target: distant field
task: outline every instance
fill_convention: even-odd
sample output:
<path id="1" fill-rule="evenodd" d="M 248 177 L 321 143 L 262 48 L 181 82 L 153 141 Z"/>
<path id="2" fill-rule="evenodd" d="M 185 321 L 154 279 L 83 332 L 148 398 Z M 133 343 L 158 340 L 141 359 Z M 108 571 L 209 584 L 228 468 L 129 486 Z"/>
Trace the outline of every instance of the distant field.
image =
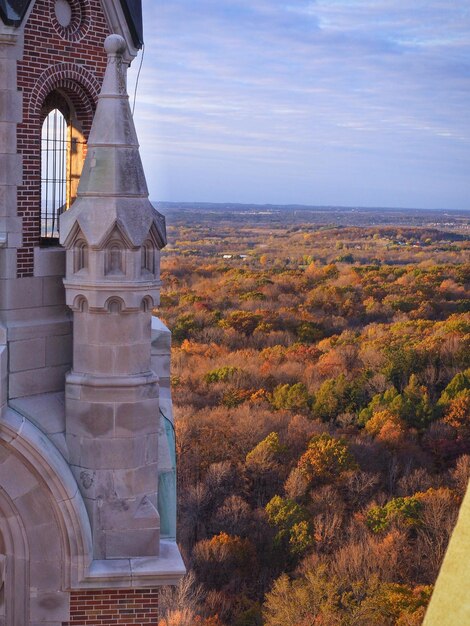
<path id="1" fill-rule="evenodd" d="M 468 231 L 470 227 L 470 210 L 430 210 L 410 208 L 375 208 L 353 207 L 283 205 L 285 206 L 263 205 L 188 203 L 165 203 L 153 202 L 157 208 L 169 216 L 185 217 L 187 224 L 206 222 L 212 220 L 230 220 L 237 223 L 249 221 L 266 225 L 271 223 L 284 224 L 295 224 L 302 223 L 318 225 L 357 226 L 401 225 L 447 229 L 460 229 Z"/>
<path id="2" fill-rule="evenodd" d="M 445 212 L 412 210 L 332 209 L 286 208 L 249 206 L 205 205 L 188 207 L 166 205 L 159 207 L 167 216 L 168 243 L 164 256 L 183 255 L 210 257 L 232 255 L 231 265 L 239 260 L 246 264 L 266 254 L 272 262 L 301 265 L 313 257 L 325 263 L 343 258 L 347 254 L 351 262 L 365 263 L 376 262 L 398 263 L 419 262 L 426 258 L 438 262 L 462 262 L 462 255 L 470 251 L 470 212 Z"/>

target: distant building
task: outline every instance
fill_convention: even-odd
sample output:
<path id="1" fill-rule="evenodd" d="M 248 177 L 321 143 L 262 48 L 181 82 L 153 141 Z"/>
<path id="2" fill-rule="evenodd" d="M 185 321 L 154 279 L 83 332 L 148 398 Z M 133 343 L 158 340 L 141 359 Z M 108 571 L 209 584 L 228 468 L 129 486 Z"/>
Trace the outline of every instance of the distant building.
<path id="1" fill-rule="evenodd" d="M 142 625 L 146 617 L 156 624 L 159 585 L 177 583 L 185 570 L 174 539 L 176 518 L 174 438 L 169 380 L 170 332 L 151 313 L 159 298 L 159 252 L 166 242 L 164 218 L 150 205 L 126 90 L 126 69 L 142 45 L 141 0 L 0 0 L 0 626 L 74 626 L 92 623 Z"/>

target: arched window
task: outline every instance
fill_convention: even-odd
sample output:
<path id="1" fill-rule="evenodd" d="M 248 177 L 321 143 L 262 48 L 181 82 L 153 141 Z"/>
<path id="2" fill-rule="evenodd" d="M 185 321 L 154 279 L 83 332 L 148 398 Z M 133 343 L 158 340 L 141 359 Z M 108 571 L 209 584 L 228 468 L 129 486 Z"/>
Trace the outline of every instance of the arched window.
<path id="1" fill-rule="evenodd" d="M 74 252 L 74 271 L 75 273 L 88 268 L 88 247 L 85 241 L 77 241 L 75 245 Z"/>
<path id="2" fill-rule="evenodd" d="M 41 239 L 57 239 L 59 235 L 58 224 L 60 214 L 69 206 L 70 202 L 68 196 L 68 164 L 70 149 L 70 135 L 69 124 L 59 109 L 55 108 L 45 117 L 42 127 L 41 141 Z"/>
<path id="3" fill-rule="evenodd" d="M 118 242 L 111 242 L 108 246 L 106 251 L 105 270 L 105 275 L 119 275 L 124 273 L 123 260 L 123 252 L 122 245 Z"/>
<path id="4" fill-rule="evenodd" d="M 148 273 L 154 275 L 155 271 L 155 254 L 154 247 L 151 241 L 147 240 L 143 245 L 141 249 L 141 269 L 143 274 Z"/>
<path id="5" fill-rule="evenodd" d="M 41 241 L 44 246 L 58 241 L 59 232 L 59 216 L 70 207 L 75 199 L 86 151 L 86 142 L 72 102 L 66 95 L 59 90 L 53 90 L 44 101 L 41 113 L 42 124 L 41 133 Z"/>
<path id="6" fill-rule="evenodd" d="M 123 302 L 120 298 L 114 297 L 116 298 L 110 298 L 105 304 L 105 306 L 108 312 L 112 314 L 116 314 L 121 313 L 121 312 L 123 308 Z"/>

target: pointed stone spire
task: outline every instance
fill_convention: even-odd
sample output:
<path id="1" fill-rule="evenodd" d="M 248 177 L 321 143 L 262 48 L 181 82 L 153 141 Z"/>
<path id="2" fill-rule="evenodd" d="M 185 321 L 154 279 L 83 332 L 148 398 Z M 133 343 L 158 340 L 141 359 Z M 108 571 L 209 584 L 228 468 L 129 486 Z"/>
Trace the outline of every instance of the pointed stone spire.
<path id="1" fill-rule="evenodd" d="M 79 184 L 77 198 L 71 210 L 63 214 L 60 225 L 60 241 L 66 248 L 76 223 L 80 227 L 90 246 L 100 246 L 108 235 L 114 223 L 118 224 L 133 245 L 141 247 L 153 223 L 160 249 L 166 242 L 164 218 L 157 212 L 148 200 L 148 191 L 139 151 L 139 146 L 126 89 L 126 66 L 122 56 L 126 48 L 125 40 L 119 35 L 110 35 L 105 42 L 108 61 L 102 88 L 87 146 L 87 154 Z M 99 217 L 94 216 L 98 210 Z"/>

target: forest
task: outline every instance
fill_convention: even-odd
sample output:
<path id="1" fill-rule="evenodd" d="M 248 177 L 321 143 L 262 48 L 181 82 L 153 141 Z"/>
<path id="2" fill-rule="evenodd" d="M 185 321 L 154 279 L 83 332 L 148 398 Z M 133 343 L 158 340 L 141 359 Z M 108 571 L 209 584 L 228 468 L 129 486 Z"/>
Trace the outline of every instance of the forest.
<path id="1" fill-rule="evenodd" d="M 255 211 L 239 216 L 202 210 L 195 212 L 173 210 L 167 218 L 170 244 L 162 257 L 162 298 L 157 313 L 173 332 L 172 379 L 178 462 L 178 541 L 189 573 L 177 589 L 165 589 L 161 597 L 161 626 L 312 626 L 316 625 L 413 626 L 421 625 L 470 474 L 470 243 L 468 218 L 450 223 L 387 223 L 382 214 L 376 226 L 327 223 L 328 214 L 312 221 L 307 214 Z"/>

